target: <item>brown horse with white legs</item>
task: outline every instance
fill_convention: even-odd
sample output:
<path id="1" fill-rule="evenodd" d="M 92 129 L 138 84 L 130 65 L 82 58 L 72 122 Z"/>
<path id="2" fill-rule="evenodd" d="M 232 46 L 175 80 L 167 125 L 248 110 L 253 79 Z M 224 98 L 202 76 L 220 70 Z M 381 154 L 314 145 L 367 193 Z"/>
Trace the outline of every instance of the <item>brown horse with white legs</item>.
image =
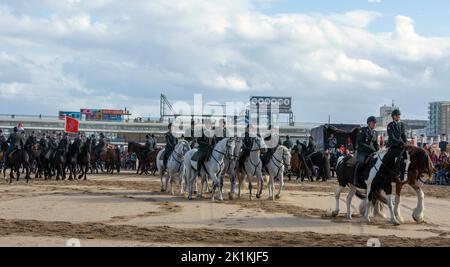
<path id="1" fill-rule="evenodd" d="M 407 156 L 403 165 L 405 172 L 405 177 L 399 177 L 399 175 L 392 175 L 396 165 L 395 160 L 392 156 L 385 156 L 390 154 L 383 151 L 379 153 L 378 161 L 371 170 L 367 183 L 369 198 L 372 190 L 376 199 L 387 203 L 390 211 L 392 224 L 398 225 L 404 221 L 400 213 L 401 192 L 404 185 L 409 185 L 414 189 L 417 194 L 418 203 L 412 214 L 413 220 L 421 224 L 424 220 L 424 194 L 422 187 L 426 181 L 422 179 L 431 180 L 436 172 L 431 160 L 426 150 L 412 145 L 405 145 L 404 148 Z M 394 203 L 391 192 L 386 192 L 386 198 L 379 193 L 382 189 L 377 186 L 373 187 L 372 182 L 376 183 L 376 179 L 387 179 L 385 183 L 391 183 L 390 176 L 393 177 L 393 181 L 396 185 L 396 194 Z M 369 200 L 366 194 L 365 205 L 365 219 L 369 222 L 368 205 Z"/>

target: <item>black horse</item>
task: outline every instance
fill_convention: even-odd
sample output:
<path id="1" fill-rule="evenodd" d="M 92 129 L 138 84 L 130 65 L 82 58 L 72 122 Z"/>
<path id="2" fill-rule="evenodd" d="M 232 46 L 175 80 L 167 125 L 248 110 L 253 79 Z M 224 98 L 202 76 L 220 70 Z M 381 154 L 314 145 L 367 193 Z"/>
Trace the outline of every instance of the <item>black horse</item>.
<path id="1" fill-rule="evenodd" d="M 82 179 L 84 175 L 84 180 L 88 179 L 87 178 L 87 172 L 91 165 L 91 157 L 92 143 L 90 138 L 88 138 L 85 143 L 81 146 L 80 152 L 77 157 L 77 162 L 80 167 L 81 173 L 78 177 L 78 179 Z"/>
<path id="2" fill-rule="evenodd" d="M 67 160 L 68 144 L 68 143 L 67 139 L 62 139 L 59 144 L 57 149 L 55 155 L 51 161 L 52 165 L 56 170 L 56 180 L 60 180 L 60 177 L 64 180 L 66 176 L 65 169 L 65 164 Z"/>
<path id="3" fill-rule="evenodd" d="M 3 168 L 4 162 L 4 157 L 6 150 L 7 152 L 8 147 L 8 143 L 6 141 L 2 140 L 1 142 L 0 140 L 0 169 Z"/>
<path id="4" fill-rule="evenodd" d="M 5 163 L 3 168 L 3 172 L 4 176 L 5 176 L 7 168 L 11 168 L 10 175 L 10 181 L 8 182 L 12 183 L 12 179 L 14 178 L 14 173 L 15 171 L 17 176 L 15 181 L 19 181 L 20 175 L 20 168 L 22 167 L 25 171 L 25 175 L 26 183 L 28 183 L 30 178 L 30 157 L 26 149 L 25 148 L 30 145 L 28 139 L 25 147 L 17 150 L 12 151 L 8 156 L 8 158 Z"/>
<path id="5" fill-rule="evenodd" d="M 68 151 L 66 157 L 65 168 L 66 166 L 69 170 L 69 180 L 72 180 L 74 176 L 75 177 L 76 177 L 77 171 L 77 166 L 78 156 L 81 152 L 81 139 L 76 139 L 73 143 L 68 146 Z"/>
<path id="6" fill-rule="evenodd" d="M 306 164 L 308 164 L 312 172 L 312 176 L 315 176 L 318 181 L 321 177 L 324 182 L 330 178 L 330 156 L 328 153 L 324 153 L 319 151 L 315 152 L 309 156 L 309 160 L 304 157 L 303 154 L 307 149 L 305 144 L 301 143 L 298 149 L 300 155 L 300 159 L 302 168 L 302 182 L 308 175 Z M 314 178 L 310 176 L 309 178 L 312 182 Z M 305 162 L 305 160 L 308 161 L 310 162 Z M 317 167 L 317 172 L 315 171 Z"/>

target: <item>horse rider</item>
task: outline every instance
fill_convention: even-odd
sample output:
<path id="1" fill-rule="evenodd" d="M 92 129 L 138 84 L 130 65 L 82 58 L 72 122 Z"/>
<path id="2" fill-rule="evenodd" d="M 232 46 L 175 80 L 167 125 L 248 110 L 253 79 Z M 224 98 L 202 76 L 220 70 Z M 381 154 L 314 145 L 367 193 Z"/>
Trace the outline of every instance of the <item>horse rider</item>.
<path id="1" fill-rule="evenodd" d="M 24 145 L 24 141 L 21 135 L 21 134 L 18 133 L 18 127 L 14 127 L 13 130 L 13 134 L 12 132 L 6 141 L 9 143 L 9 146 L 6 152 L 5 153 L 5 162 L 8 162 L 8 156 L 18 150 L 22 149 Z"/>
<path id="2" fill-rule="evenodd" d="M 105 137 L 103 133 L 100 133 L 99 138 L 99 139 L 98 143 L 96 147 L 96 154 L 97 158 L 100 158 L 101 152 L 104 151 L 107 145 L 107 142 Z"/>
<path id="3" fill-rule="evenodd" d="M 170 123 L 168 125 L 168 132 L 166 132 L 165 137 L 166 145 L 164 154 L 163 159 L 163 164 L 166 168 L 168 160 L 171 154 L 174 150 L 177 143 L 177 139 L 176 138 L 173 134 L 173 125 L 174 124 Z"/>
<path id="4" fill-rule="evenodd" d="M 206 119 L 205 126 L 206 127 L 202 127 L 202 132 L 201 136 L 197 141 L 199 146 L 198 147 L 198 155 L 197 168 L 198 176 L 202 175 L 201 174 L 201 169 L 204 165 L 204 163 L 208 160 L 217 141 L 216 137 L 213 130 L 211 128 L 211 121 Z"/>
<path id="5" fill-rule="evenodd" d="M 388 124 L 387 128 L 388 140 L 386 145 L 389 149 L 388 153 L 392 153 L 397 160 L 396 170 L 397 174 L 401 174 L 401 179 L 404 179 L 405 170 L 400 170 L 402 165 L 403 160 L 405 157 L 406 152 L 404 148 L 405 144 L 407 144 L 407 140 L 405 126 L 403 122 L 401 122 L 401 114 L 400 110 L 396 109 L 391 114 L 393 121 Z"/>
<path id="6" fill-rule="evenodd" d="M 305 167 L 309 176 L 311 176 L 312 170 L 314 168 L 313 164 L 311 160 L 311 155 L 315 153 L 316 151 L 316 146 L 314 140 L 314 139 L 311 135 L 309 138 L 308 144 L 306 147 L 306 151 L 302 151 L 301 155 L 302 159 L 305 164 Z"/>
<path id="7" fill-rule="evenodd" d="M 50 160 L 51 158 L 58 146 L 56 139 L 56 134 L 54 131 L 51 136 L 49 133 L 48 138 L 48 149 L 45 155 L 45 158 Z"/>
<path id="8" fill-rule="evenodd" d="M 216 127 L 214 131 L 214 135 L 215 135 L 217 141 L 220 141 L 225 138 L 229 137 L 229 134 L 227 129 L 225 120 L 224 119 L 220 119 L 219 122 L 219 127 Z"/>
<path id="9" fill-rule="evenodd" d="M 147 162 L 149 154 L 150 153 L 156 149 L 156 143 L 153 135 L 146 134 L 146 140 L 144 148 L 143 153 L 144 162 Z"/>
<path id="10" fill-rule="evenodd" d="M 283 147 L 284 146 L 290 150 L 293 148 L 293 144 L 291 140 L 290 141 L 290 136 L 288 135 L 287 134 L 286 139 L 283 143 Z"/>
<path id="11" fill-rule="evenodd" d="M 185 140 L 189 142 L 190 144 L 191 149 L 193 149 L 196 143 L 195 126 L 195 121 L 193 120 L 191 120 L 190 127 L 189 129 L 186 129 L 184 136 L 185 136 Z"/>
<path id="12" fill-rule="evenodd" d="M 244 168 L 244 164 L 246 160 L 250 154 L 253 146 L 253 142 L 255 141 L 255 137 L 252 137 L 250 133 L 250 125 L 247 125 L 247 126 L 244 137 L 242 141 L 241 151 L 239 159 L 239 166 L 240 168 Z"/>
<path id="13" fill-rule="evenodd" d="M 48 141 L 47 136 L 44 132 L 41 136 L 41 137 L 39 141 L 39 145 L 42 152 L 45 153 L 47 151 L 48 147 Z"/>
<path id="14" fill-rule="evenodd" d="M 363 127 L 358 134 L 357 139 L 357 150 L 356 154 L 357 162 L 355 167 L 353 185 L 357 185 L 361 170 L 365 169 L 364 168 L 365 162 L 368 157 L 375 152 L 379 151 L 380 147 L 378 141 L 378 135 L 375 130 L 377 122 L 376 117 L 372 116 L 367 119 L 367 126 Z"/>
<path id="15" fill-rule="evenodd" d="M 0 129 L 0 143 L 6 142 L 6 138 L 3 133 L 2 129 Z"/>
<path id="16" fill-rule="evenodd" d="M 263 138 L 268 147 L 266 153 L 260 157 L 262 157 L 263 166 L 266 166 L 269 162 L 279 145 L 281 145 L 281 141 L 277 133 L 274 128 L 270 124 L 267 129 L 271 132 L 270 133 L 267 137 Z"/>
<path id="17" fill-rule="evenodd" d="M 292 149 L 292 152 L 295 153 L 299 154 L 299 153 L 301 149 L 301 144 L 300 140 L 296 140 L 296 143 Z"/>

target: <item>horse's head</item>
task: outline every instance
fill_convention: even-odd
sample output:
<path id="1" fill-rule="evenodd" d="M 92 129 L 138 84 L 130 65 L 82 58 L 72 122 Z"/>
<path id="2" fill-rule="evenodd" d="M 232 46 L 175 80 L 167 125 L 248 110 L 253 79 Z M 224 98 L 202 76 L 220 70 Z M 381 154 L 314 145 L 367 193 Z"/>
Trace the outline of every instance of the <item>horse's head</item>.
<path id="1" fill-rule="evenodd" d="M 179 141 L 175 148 L 175 150 L 178 154 L 185 155 L 190 149 L 189 141 L 188 143 L 186 140 L 181 140 L 183 141 Z"/>
<path id="2" fill-rule="evenodd" d="M 282 155 L 282 159 L 285 166 L 287 170 L 290 170 L 291 168 L 291 159 L 292 155 L 287 147 L 283 146 L 279 146 L 280 149 L 281 147 Z"/>
<path id="3" fill-rule="evenodd" d="M 415 181 L 424 178 L 428 180 L 433 180 L 434 174 L 438 172 L 433 165 L 433 163 L 429 155 L 425 149 L 418 147 L 409 145 L 405 147 L 408 154 L 411 162 L 409 167 L 408 174 L 413 175 L 412 179 Z"/>
<path id="4" fill-rule="evenodd" d="M 236 142 L 235 138 L 226 138 L 224 140 L 226 139 L 226 157 L 228 158 L 232 158 L 234 156 L 235 152 L 235 146 Z"/>
<path id="5" fill-rule="evenodd" d="M 253 148 L 251 149 L 255 150 L 259 150 L 263 152 L 267 149 L 267 146 L 264 141 L 262 137 L 257 136 L 256 138 L 255 136 L 255 142 L 253 142 Z"/>

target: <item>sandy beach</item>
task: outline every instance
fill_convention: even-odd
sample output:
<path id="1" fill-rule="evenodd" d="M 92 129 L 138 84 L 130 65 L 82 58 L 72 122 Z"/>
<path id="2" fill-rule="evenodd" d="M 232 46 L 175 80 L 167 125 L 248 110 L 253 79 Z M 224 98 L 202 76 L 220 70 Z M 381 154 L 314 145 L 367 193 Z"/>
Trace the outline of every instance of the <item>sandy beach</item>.
<path id="1" fill-rule="evenodd" d="M 189 201 L 186 197 L 160 192 L 159 176 L 140 176 L 127 172 L 118 175 L 89 175 L 87 181 L 53 181 L 33 180 L 27 185 L 22 181 L 9 184 L 2 179 L 0 183 L 0 246 L 65 246 L 68 239 L 75 238 L 80 240 L 81 246 L 366 246 L 369 238 L 378 238 L 383 246 L 450 246 L 450 187 L 425 186 L 425 223 L 416 225 L 411 216 L 417 200 L 412 190 L 406 190 L 401 207 L 405 223 L 399 226 L 392 226 L 386 218 L 376 218 L 368 225 L 358 214 L 359 200 L 355 198 L 353 205 L 353 221 L 345 220 L 345 193 L 341 197 L 341 214 L 336 218 L 331 218 L 331 212 L 334 207 L 334 192 L 337 182 L 333 180 L 326 182 L 305 182 L 287 181 L 281 199 L 274 201 L 268 200 L 268 192 L 266 187 L 262 199 L 248 200 L 247 188 L 243 186 L 243 197 L 239 200 L 227 200 L 227 193 L 223 202 L 212 202 L 207 193 L 204 199 Z M 225 192 L 229 192 L 229 183 L 225 184 Z"/>

